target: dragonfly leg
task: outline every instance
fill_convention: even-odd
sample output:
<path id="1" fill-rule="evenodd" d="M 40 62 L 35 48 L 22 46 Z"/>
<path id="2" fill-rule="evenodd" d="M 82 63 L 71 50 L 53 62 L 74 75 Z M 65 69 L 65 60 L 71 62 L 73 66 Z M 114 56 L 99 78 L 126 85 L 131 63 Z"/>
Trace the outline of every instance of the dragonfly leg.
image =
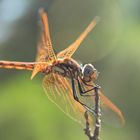
<path id="1" fill-rule="evenodd" d="M 87 93 L 93 90 L 99 89 L 102 88 L 98 85 L 97 85 L 90 89 L 85 91 L 83 90 L 80 82 L 79 79 L 77 80 L 78 84 L 79 91 L 81 96 L 95 96 L 95 94 L 84 94 Z"/>
<path id="2" fill-rule="evenodd" d="M 79 100 L 75 86 L 75 83 L 73 78 L 71 78 L 72 86 L 73 95 L 74 99 L 87 109 L 89 112 L 94 113 L 96 112 L 94 110 L 90 108 Z"/>

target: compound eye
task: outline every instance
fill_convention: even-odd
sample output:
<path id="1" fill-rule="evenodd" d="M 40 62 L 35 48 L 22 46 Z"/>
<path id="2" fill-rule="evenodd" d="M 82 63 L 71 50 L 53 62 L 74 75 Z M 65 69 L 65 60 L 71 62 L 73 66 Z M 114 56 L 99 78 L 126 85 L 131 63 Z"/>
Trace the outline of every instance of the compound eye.
<path id="1" fill-rule="evenodd" d="M 90 76 L 92 73 L 93 72 L 89 69 L 85 69 L 84 74 L 86 76 Z"/>
<path id="2" fill-rule="evenodd" d="M 93 66 L 94 65 L 88 64 L 84 65 L 84 66 L 82 70 L 82 72 L 85 77 L 89 77 L 90 76 L 94 73 L 95 69 Z"/>

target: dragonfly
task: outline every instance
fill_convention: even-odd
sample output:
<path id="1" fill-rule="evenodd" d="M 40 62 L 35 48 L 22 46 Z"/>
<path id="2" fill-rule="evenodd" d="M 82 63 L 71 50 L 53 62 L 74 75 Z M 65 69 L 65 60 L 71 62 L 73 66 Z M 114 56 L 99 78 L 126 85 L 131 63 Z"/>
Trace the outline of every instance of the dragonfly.
<path id="1" fill-rule="evenodd" d="M 46 94 L 51 101 L 61 110 L 67 115 L 74 120 L 78 122 L 84 126 L 85 122 L 84 114 L 87 110 L 89 113 L 89 120 L 92 125 L 95 121 L 94 103 L 95 93 L 94 89 L 96 86 L 95 81 L 98 77 L 98 72 L 92 64 L 88 63 L 83 66 L 76 61 L 72 57 L 73 55 L 87 36 L 93 29 L 98 22 L 100 18 L 95 17 L 88 26 L 74 42 L 65 49 L 60 52 L 56 54 L 53 48 L 50 35 L 49 27 L 48 18 L 47 14 L 44 9 L 40 9 L 39 13 L 41 18 L 42 27 L 43 31 L 42 30 L 40 40 L 37 49 L 37 57 L 35 62 L 28 62 L 6 61 L 0 61 L 0 68 L 16 69 L 23 70 L 32 70 L 31 80 L 39 73 L 44 73 L 43 86 Z M 103 115 L 109 122 L 114 121 L 114 122 L 122 125 L 125 121 L 124 117 L 120 109 L 111 101 L 105 96 L 101 90 L 99 90 L 99 94 L 101 101 L 101 110 Z"/>

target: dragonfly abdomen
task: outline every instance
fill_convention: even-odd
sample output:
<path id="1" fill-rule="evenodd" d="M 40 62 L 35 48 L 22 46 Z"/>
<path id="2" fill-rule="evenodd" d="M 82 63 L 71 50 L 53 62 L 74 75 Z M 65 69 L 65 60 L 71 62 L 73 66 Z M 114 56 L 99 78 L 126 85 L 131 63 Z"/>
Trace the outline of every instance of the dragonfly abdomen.
<path id="1" fill-rule="evenodd" d="M 34 63 L 32 62 L 22 62 L 8 61 L 0 61 L 0 68 L 6 68 L 11 69 L 15 69 L 24 70 L 22 69 L 29 70 L 33 70 L 34 66 Z"/>

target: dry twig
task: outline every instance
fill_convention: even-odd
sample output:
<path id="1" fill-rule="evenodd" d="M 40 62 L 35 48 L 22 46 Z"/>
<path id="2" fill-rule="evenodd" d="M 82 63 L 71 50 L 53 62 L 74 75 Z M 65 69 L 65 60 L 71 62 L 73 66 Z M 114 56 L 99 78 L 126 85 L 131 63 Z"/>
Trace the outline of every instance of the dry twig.
<path id="1" fill-rule="evenodd" d="M 90 125 L 88 117 L 88 112 L 85 112 L 86 127 L 84 130 L 86 135 L 88 136 L 89 140 L 100 140 L 100 136 L 101 122 L 101 116 L 100 101 L 100 97 L 98 91 L 98 89 L 101 87 L 97 86 L 94 88 L 95 92 L 95 128 L 93 133 L 91 133 Z"/>

